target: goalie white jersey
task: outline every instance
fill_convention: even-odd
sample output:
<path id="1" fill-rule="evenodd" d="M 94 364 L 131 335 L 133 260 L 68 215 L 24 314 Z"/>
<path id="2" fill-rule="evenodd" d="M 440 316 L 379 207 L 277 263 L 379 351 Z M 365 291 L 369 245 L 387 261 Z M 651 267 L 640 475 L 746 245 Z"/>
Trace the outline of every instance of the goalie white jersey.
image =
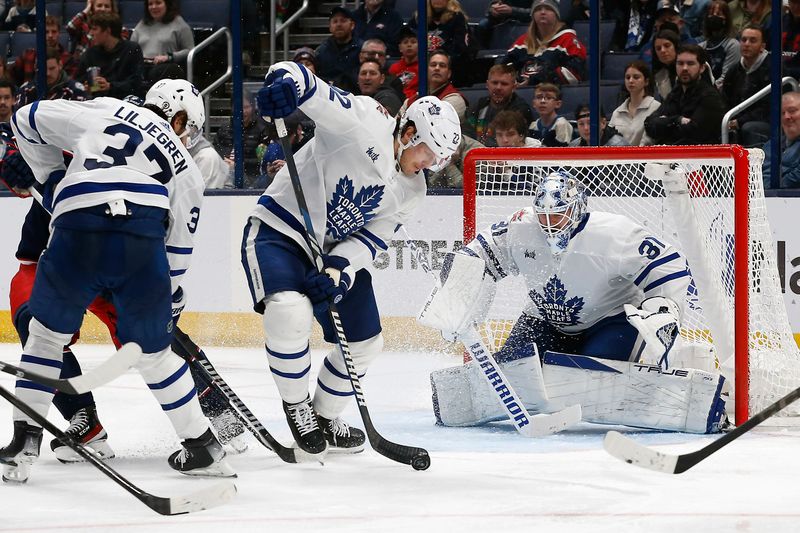
<path id="1" fill-rule="evenodd" d="M 532 207 L 523 209 L 481 233 L 463 249 L 463 253 L 480 257 L 485 261 L 488 274 L 495 282 L 509 275 L 523 276 L 528 290 L 528 300 L 524 312 L 545 321 L 567 334 L 581 332 L 606 317 L 622 313 L 625 303 L 637 305 L 646 297 L 661 295 L 670 298 L 682 306 L 685 302 L 691 279 L 684 257 L 670 245 L 649 234 L 646 229 L 624 216 L 598 211 L 587 214 L 574 230 L 564 253 L 553 255 Z"/>
<path id="2" fill-rule="evenodd" d="M 370 266 L 379 250 L 385 250 L 397 227 L 405 222 L 425 196 L 426 184 L 422 172 L 411 175 L 402 174 L 395 162 L 394 137 L 396 122 L 376 100 L 366 96 L 355 96 L 327 84 L 302 66 L 291 62 L 283 62 L 273 65 L 269 72 L 284 71 L 295 80 L 298 90 L 299 109 L 316 122 L 315 136 L 294 155 L 317 240 L 325 253 L 347 258 L 356 270 Z M 298 243 L 311 258 L 311 253 L 305 242 L 305 231 L 287 168 L 283 167 L 265 191 L 252 214 Z M 354 152 L 361 157 L 351 157 Z"/>

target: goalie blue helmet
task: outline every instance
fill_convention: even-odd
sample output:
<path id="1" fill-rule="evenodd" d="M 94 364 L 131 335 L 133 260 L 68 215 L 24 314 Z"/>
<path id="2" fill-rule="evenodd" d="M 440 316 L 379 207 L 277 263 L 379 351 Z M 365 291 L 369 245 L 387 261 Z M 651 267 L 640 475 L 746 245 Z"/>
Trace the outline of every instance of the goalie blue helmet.
<path id="1" fill-rule="evenodd" d="M 539 183 L 533 204 L 534 210 L 546 239 L 554 256 L 565 251 L 573 232 L 586 215 L 587 207 L 587 196 L 585 187 L 582 183 L 565 171 L 561 170 L 551 173 Z"/>

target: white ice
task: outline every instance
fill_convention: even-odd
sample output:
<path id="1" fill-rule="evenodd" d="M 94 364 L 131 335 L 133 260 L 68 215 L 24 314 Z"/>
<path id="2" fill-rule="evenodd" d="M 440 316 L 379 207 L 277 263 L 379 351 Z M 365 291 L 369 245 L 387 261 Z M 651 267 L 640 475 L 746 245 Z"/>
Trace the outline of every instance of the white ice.
<path id="1" fill-rule="evenodd" d="M 287 465 L 250 437 L 248 452 L 228 458 L 238 473 L 238 493 L 228 505 L 183 516 L 160 517 L 88 464 L 63 465 L 54 458 L 46 435 L 41 456 L 26 485 L 0 485 L 0 531 L 238 532 L 251 531 L 288 532 L 443 532 L 557 531 L 660 532 L 799 532 L 800 512 L 797 508 L 800 434 L 790 429 L 756 429 L 682 475 L 667 475 L 639 469 L 618 461 L 602 451 L 602 438 L 607 428 L 585 424 L 559 435 L 535 440 L 521 437 L 506 423 L 487 428 L 446 429 L 435 426 L 430 404 L 429 371 L 458 363 L 451 355 L 387 352 L 377 359 L 363 383 L 372 418 L 379 431 L 391 441 L 427 448 L 433 460 L 430 469 L 420 473 L 368 450 L 361 454 L 329 456 L 324 464 Z M 171 471 L 164 460 L 179 444 L 167 420 L 137 374 L 132 371 L 94 393 L 117 458 L 108 463 L 146 491 L 163 497 L 189 493 L 216 481 L 186 477 Z M 205 348 L 222 375 L 275 436 L 288 445 L 291 439 L 262 349 Z M 638 432 L 641 442 L 672 452 L 697 449 L 715 437 Z M 75 349 L 87 369 L 111 353 L 111 346 L 81 345 Z M 12 429 L 10 404 L 0 398 L 0 446 L 9 441 Z M 17 345 L 0 345 L 0 359 L 14 363 L 20 358 Z M 354 404 L 344 413 L 347 421 L 362 425 Z M 53 407 L 48 418 L 63 427 L 67 426 Z M 13 389 L 13 377 L 2 373 L 0 385 Z M 324 353 L 315 350 L 315 370 Z"/>

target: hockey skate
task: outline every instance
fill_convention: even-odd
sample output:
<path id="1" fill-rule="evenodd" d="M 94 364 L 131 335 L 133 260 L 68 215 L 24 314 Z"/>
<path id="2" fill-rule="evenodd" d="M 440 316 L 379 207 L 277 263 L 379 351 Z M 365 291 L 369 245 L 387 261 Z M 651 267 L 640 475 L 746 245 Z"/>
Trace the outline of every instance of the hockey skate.
<path id="1" fill-rule="evenodd" d="M 182 449 L 170 455 L 168 462 L 171 467 L 183 474 L 195 476 L 230 477 L 237 477 L 236 473 L 225 459 L 226 453 L 210 428 L 199 437 L 187 439 L 182 442 Z"/>
<path id="2" fill-rule="evenodd" d="M 211 422 L 217 434 L 219 440 L 221 444 L 228 446 L 236 453 L 242 453 L 247 450 L 248 446 L 246 439 L 245 427 L 241 421 L 237 418 L 232 409 L 227 409 L 218 415 L 211 418 Z"/>
<path id="3" fill-rule="evenodd" d="M 357 453 L 363 451 L 365 442 L 365 434 L 362 430 L 350 426 L 340 418 L 330 419 L 317 415 L 318 420 L 328 444 L 329 451 L 332 453 Z"/>
<path id="4" fill-rule="evenodd" d="M 115 455 L 113 450 L 107 443 L 108 434 L 98 419 L 95 407 L 86 407 L 78 410 L 70 420 L 70 425 L 64 433 L 69 436 L 77 443 L 81 444 L 88 449 L 92 451 L 101 459 L 112 459 Z M 53 439 L 50 443 L 51 450 L 55 453 L 57 459 L 63 463 L 81 462 L 86 461 L 71 448 L 57 439 Z"/>
<path id="5" fill-rule="evenodd" d="M 312 455 L 325 454 L 327 447 L 326 439 L 319 425 L 309 396 L 305 400 L 295 404 L 289 404 L 283 401 L 283 408 L 293 436 L 299 448 Z"/>
<path id="6" fill-rule="evenodd" d="M 3 471 L 2 478 L 4 482 L 25 483 L 28 479 L 31 466 L 39 457 L 43 431 L 41 427 L 34 426 L 24 421 L 15 421 L 13 437 L 9 444 L 0 450 L 0 461 L 3 465 Z"/>

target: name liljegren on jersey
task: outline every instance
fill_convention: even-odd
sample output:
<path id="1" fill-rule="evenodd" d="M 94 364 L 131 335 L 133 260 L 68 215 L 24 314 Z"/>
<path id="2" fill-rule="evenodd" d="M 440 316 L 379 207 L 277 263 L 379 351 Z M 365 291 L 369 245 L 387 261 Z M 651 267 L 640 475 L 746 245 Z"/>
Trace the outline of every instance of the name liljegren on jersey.
<path id="1" fill-rule="evenodd" d="M 172 131 L 170 126 L 166 122 L 156 123 L 150 120 L 140 120 L 140 115 L 137 111 L 121 106 L 117 110 L 114 114 L 115 117 L 135 126 L 153 138 L 171 157 L 174 168 L 174 173 L 179 174 L 188 168 L 183 152 L 179 148 L 172 140 L 170 135 L 165 131 L 165 127 Z"/>

